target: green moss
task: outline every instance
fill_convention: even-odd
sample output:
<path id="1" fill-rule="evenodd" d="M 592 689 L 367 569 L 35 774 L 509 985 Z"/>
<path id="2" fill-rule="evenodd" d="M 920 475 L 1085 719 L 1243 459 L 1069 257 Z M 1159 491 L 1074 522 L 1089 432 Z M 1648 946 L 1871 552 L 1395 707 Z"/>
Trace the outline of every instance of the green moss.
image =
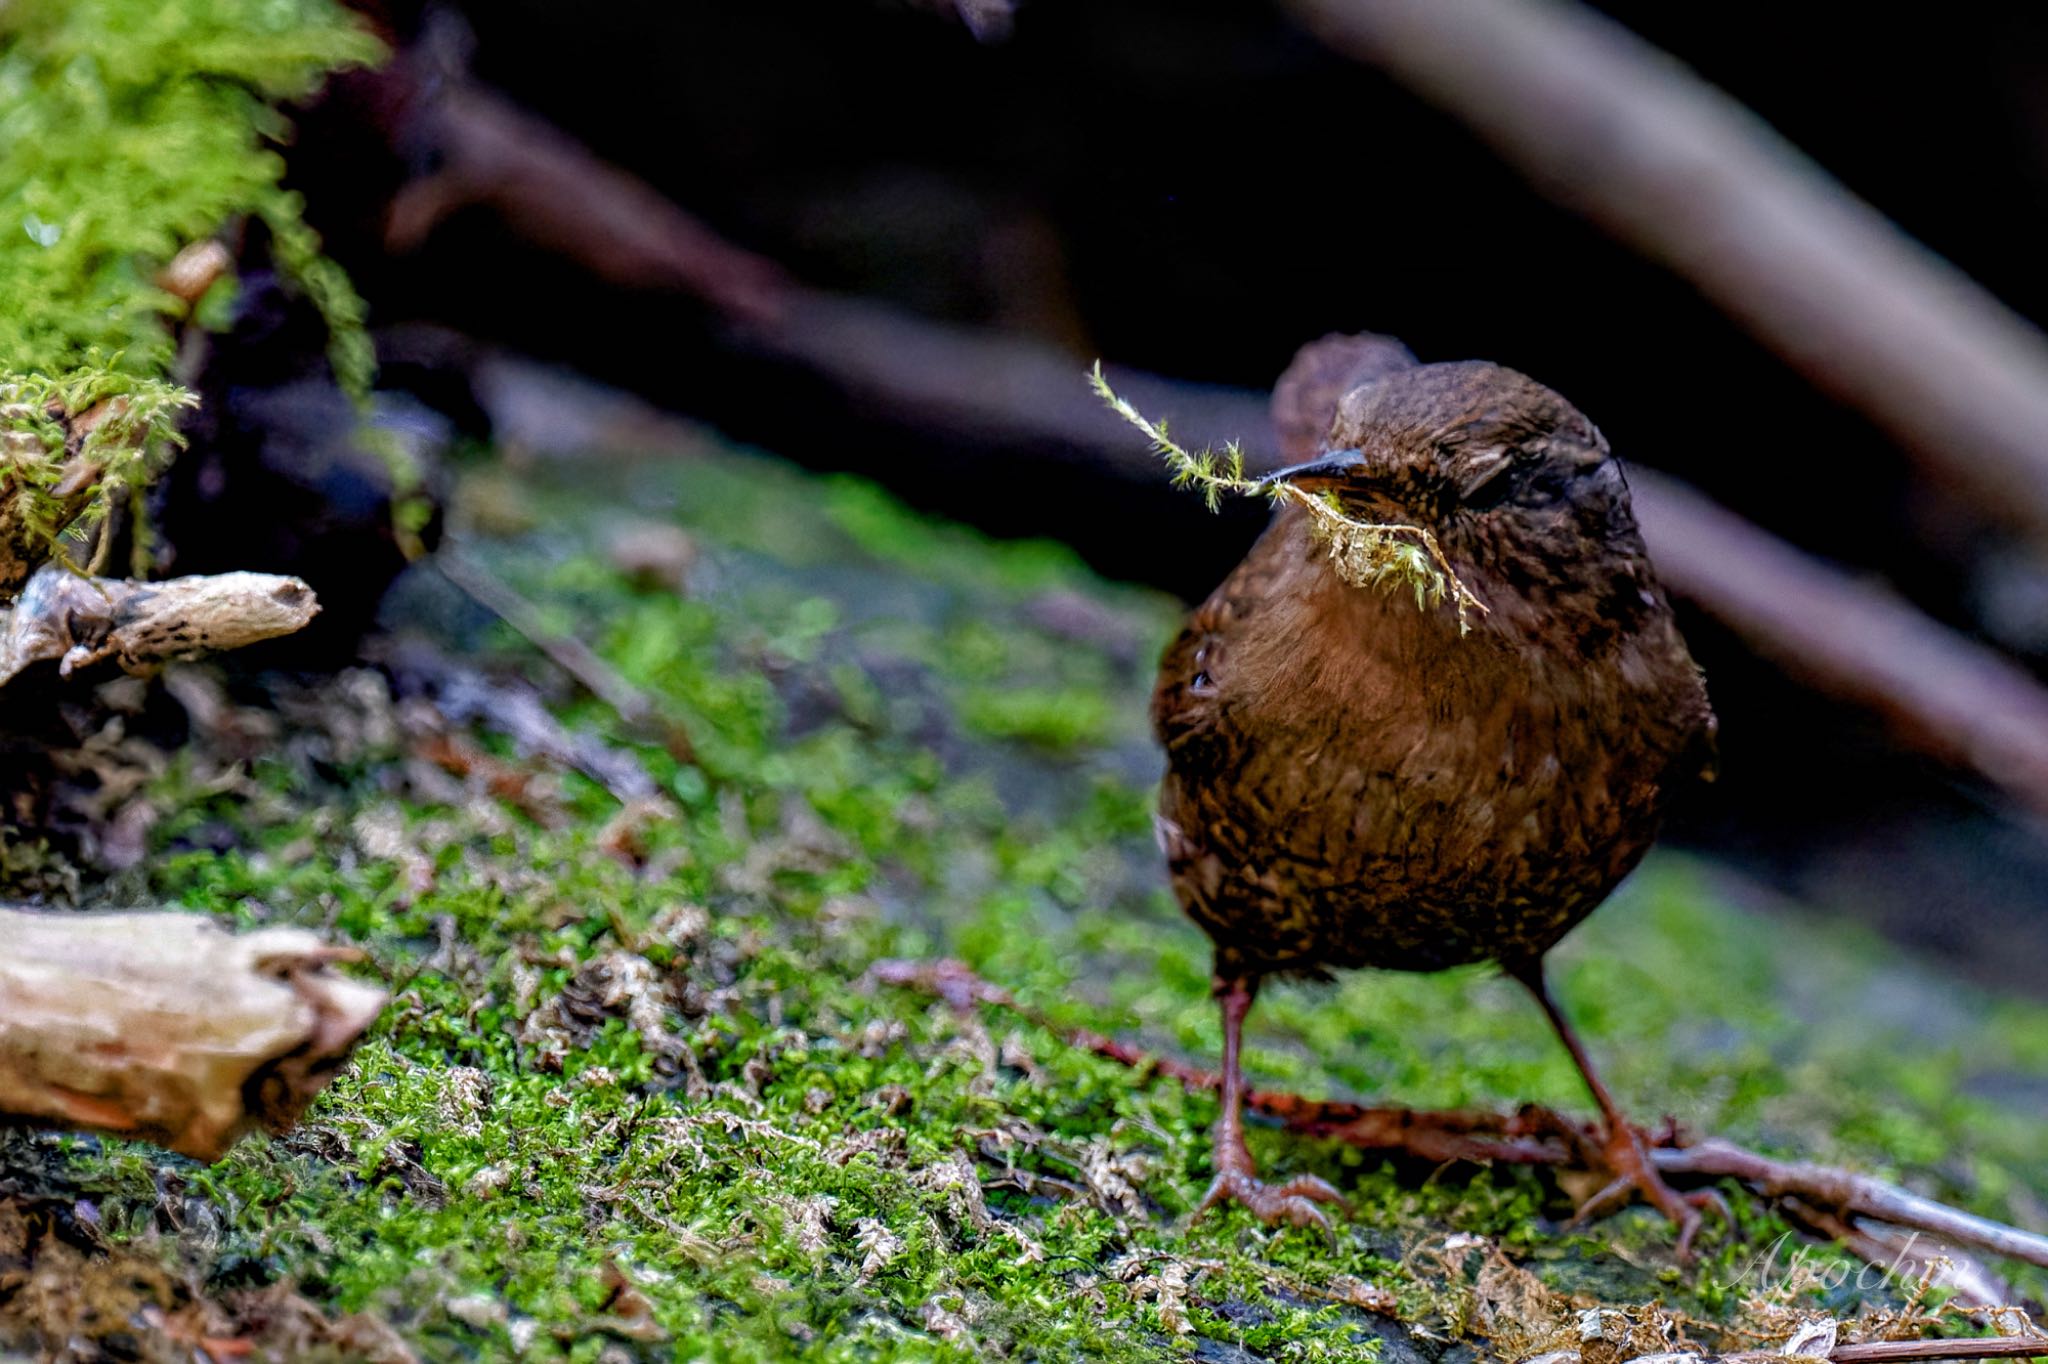
<path id="1" fill-rule="evenodd" d="M 360 301 L 305 226 L 296 197 L 281 190 L 282 160 L 268 145 L 287 131 L 273 104 L 305 96 L 333 67 L 374 59 L 379 46 L 330 0 L 19 0 L 0 8 L 0 294 L 0 391 L 10 431 L 30 438 L 9 444 L 4 485 L 8 588 L 57 549 L 56 538 L 68 525 L 96 520 L 117 492 L 135 498 L 168 458 L 175 412 L 194 400 L 165 383 L 175 345 L 168 321 L 187 305 L 155 284 L 155 275 L 180 249 L 247 215 L 268 224 L 280 266 L 298 281 L 330 321 L 334 368 L 345 385 L 366 394 L 372 365 Z M 64 468 L 61 422 L 114 395 L 125 400 L 84 442 L 102 474 L 84 491 L 53 491 L 75 471 Z M 223 281 L 200 301 L 201 317 L 218 324 L 233 281 Z"/>
<path id="2" fill-rule="evenodd" d="M 0 370 L 52 373 L 89 364 L 95 348 L 138 376 L 163 373 L 172 347 L 162 319 L 181 305 L 152 284 L 153 273 L 181 247 L 216 231 L 232 216 L 254 213 L 270 223 L 288 257 L 334 301 L 354 297 L 317 267 L 294 201 L 278 191 L 281 161 L 263 142 L 285 131 L 271 105 L 308 94 L 322 75 L 338 65 L 375 59 L 377 44 L 328 0 L 17 0 L 0 18 L 0 254 L 0 294 L 10 305 L 0 317 Z"/>
<path id="3" fill-rule="evenodd" d="M 161 470 L 179 440 L 175 423 L 196 401 L 188 392 L 161 380 L 145 379 L 95 366 L 58 377 L 22 376 L 0 382 L 0 457 L 4 457 L 4 508 L 0 508 L 0 574 L 10 592 L 35 567 L 58 550 L 61 536 L 84 531 L 99 522 L 118 499 L 136 499 Z M 96 409 L 94 423 L 76 442 L 68 416 Z"/>
<path id="4" fill-rule="evenodd" d="M 932 578 L 997 589 L 1032 591 L 1084 584 L 1092 577 L 1072 548 L 1050 541 L 996 541 L 965 528 L 924 518 L 871 483 L 850 476 L 825 480 L 821 485 L 824 517 L 863 551 L 876 558 Z"/>
<path id="5" fill-rule="evenodd" d="M 711 458 L 624 471 L 634 507 L 671 509 L 700 538 L 699 596 L 633 590 L 595 554 L 614 503 L 585 464 L 549 490 L 546 528 L 478 551 L 691 725 L 703 771 L 633 742 L 600 706 L 567 701 L 564 717 L 629 747 L 677 801 L 632 868 L 605 851 L 611 798 L 567 775 L 558 828 L 476 795 L 450 802 L 421 785 L 402 752 L 287 744 L 235 781 L 199 745 L 157 785 L 157 852 L 134 890 L 241 921 L 312 923 L 366 945 L 399 994 L 373 1038 L 296 1135 L 246 1144 L 208 1170 L 114 1141 L 34 1138 L 49 1179 L 93 1203 L 116 1241 L 163 1235 L 209 1267 L 296 1279 L 319 1303 L 385 1315 L 429 1358 L 594 1358 L 611 1344 L 672 1358 L 1192 1357 L 1361 1358 L 1415 1343 L 1357 1305 L 1366 1285 L 1389 1291 L 1420 1327 L 1462 1340 L 1502 1333 L 1446 1235 L 1487 1235 L 1548 1283 L 1617 1303 L 1661 1298 L 1703 1319 L 1744 1310 L 1751 1264 L 1786 1228 L 1745 1198 L 1742 1230 L 1688 1277 L 1671 1267 L 1669 1229 L 1640 1209 L 1568 1236 L 1569 1196 L 1531 1170 L 1421 1170 L 1261 1126 L 1251 1140 L 1268 1170 L 1333 1178 L 1357 1209 L 1332 1237 L 1262 1228 L 1238 1210 L 1187 1224 L 1205 1182 L 1214 1101 L 1074 1049 L 1028 1014 L 992 1007 L 968 1016 L 865 977 L 882 957 L 958 955 L 1061 1027 L 1087 1026 L 1206 1063 L 1218 1046 L 1205 940 L 1169 903 L 1148 824 L 1156 757 L 1142 736 L 1146 670 L 1033 624 L 1046 585 L 1089 592 L 1147 652 L 1178 617 L 1174 602 L 1088 582 L 1056 553 L 1000 548 L 918 522 L 871 490 Z M 1932 1051 L 1869 1014 L 1879 949 L 1849 931 L 1732 909 L 1708 868 L 1668 855 L 1652 861 L 1560 954 L 1560 986 L 1628 1103 L 1771 1149 L 1880 1169 L 1997 1216 L 2048 1194 L 2027 1117 L 1975 1094 L 1975 1076 L 2048 1076 L 2048 1010 L 2011 1000 L 1975 1008 L 1965 1048 Z M 1261 1083 L 1417 1104 L 1585 1103 L 1568 1062 L 1518 991 L 1483 971 L 1273 988 L 1252 1017 L 1249 1064 Z M 652 1332 L 605 1307 L 609 1261 L 651 1302 Z M 1025 694 L 1027 725 L 990 726 L 972 698 Z M 1780 1296 L 1847 1311 L 1856 1294 L 1819 1285 Z M 874 542 L 844 538 L 849 504 Z"/>
<path id="6" fill-rule="evenodd" d="M 1108 699 L 1092 690 L 1017 690 L 990 688 L 968 691 L 962 699 L 961 714 L 964 723 L 974 732 L 996 738 L 1025 740 L 1055 751 L 1071 749 L 1102 741 L 1111 731 L 1115 713 Z"/>

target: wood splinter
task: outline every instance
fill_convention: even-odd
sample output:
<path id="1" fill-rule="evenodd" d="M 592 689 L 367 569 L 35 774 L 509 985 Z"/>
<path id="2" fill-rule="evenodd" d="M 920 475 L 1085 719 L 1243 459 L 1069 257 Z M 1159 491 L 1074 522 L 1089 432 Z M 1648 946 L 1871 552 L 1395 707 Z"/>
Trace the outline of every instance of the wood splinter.
<path id="1" fill-rule="evenodd" d="M 246 572 L 186 576 L 157 582 L 86 577 L 52 563 L 35 571 L 12 609 L 0 613 L 0 686 L 34 663 L 55 660 L 66 677 L 79 668 L 110 659 L 132 673 L 172 660 L 236 648 L 295 632 L 309 623 L 320 609 L 312 589 L 296 577 Z"/>
<path id="2" fill-rule="evenodd" d="M 249 1130 L 286 1131 L 332 1078 L 385 1004 L 386 992 L 327 969 L 359 953 L 327 944 L 308 931 L 282 926 L 233 935 L 203 916 L 173 912 L 110 914 L 0 910 L 0 1119 L 116 1133 L 204 1160 L 215 1160 Z"/>

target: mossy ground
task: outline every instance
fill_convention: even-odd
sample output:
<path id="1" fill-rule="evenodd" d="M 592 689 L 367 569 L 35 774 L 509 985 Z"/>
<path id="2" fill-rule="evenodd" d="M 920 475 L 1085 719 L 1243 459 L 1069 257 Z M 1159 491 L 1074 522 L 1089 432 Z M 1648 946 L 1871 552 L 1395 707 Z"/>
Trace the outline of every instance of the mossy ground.
<path id="1" fill-rule="evenodd" d="M 999 1007 L 971 1016 L 865 978 L 877 958 L 959 956 L 1042 1015 L 1208 1062 L 1218 1049 L 1204 939 L 1170 904 L 1148 824 L 1158 760 L 1144 729 L 1150 666 L 1179 609 L 1160 596 L 1100 582 L 1057 547 L 995 544 L 921 519 L 869 487 L 693 443 L 687 456 L 572 451 L 517 478 L 480 464 L 468 505 L 494 509 L 468 547 L 688 725 L 699 764 L 633 742 L 606 708 L 572 695 L 521 645 L 422 573 L 401 615 L 526 670 L 558 696 L 565 721 L 634 751 L 674 809 L 623 838 L 618 801 L 574 771 L 538 810 L 460 788 L 407 742 L 417 723 L 371 672 L 292 690 L 285 736 L 238 768 L 202 733 L 154 785 L 153 854 L 96 898 L 177 903 L 236 922 L 304 922 L 366 947 L 397 998 L 350 1068 L 291 1137 L 249 1141 L 211 1168 L 117 1142 L 49 1135 L 0 1140 L 19 1185 L 93 1210 L 101 1240 L 191 1267 L 213 1288 L 287 1280 L 324 1309 L 376 1315 L 430 1359 L 1032 1356 L 1310 1359 L 1520 1353 L 1556 1325 L 1535 1308 L 1517 1324 L 1509 1299 L 1544 1284 L 1625 1305 L 1660 1300 L 1703 1323 L 1742 1321 L 1748 1298 L 1850 1311 L 1856 1287 L 1759 1281 L 1752 1263 L 1785 1228 L 1739 1193 L 1742 1228 L 1688 1273 L 1672 1265 L 1667 1228 L 1640 1209 L 1567 1235 L 1568 1195 L 1529 1170 L 1419 1170 L 1263 1128 L 1252 1139 L 1267 1169 L 1331 1177 L 1358 1208 L 1333 1237 L 1263 1228 L 1235 1210 L 1188 1225 L 1204 1182 L 1213 1101 L 1070 1048 L 1045 1027 Z M 2048 1083 L 2048 1010 L 1967 990 L 1834 923 L 1735 908 L 1711 866 L 1659 855 L 1558 954 L 1561 991 L 1630 1105 L 1778 1152 L 1851 1162 L 1991 1214 L 2038 1223 L 2048 1192 L 2037 1096 Z M 1506 982 L 1472 971 L 1273 988 L 1254 1013 L 1248 1064 L 1262 1085 L 1423 1105 L 1586 1104 L 1567 1059 Z M 604 548 L 626 516 L 685 525 L 698 548 L 687 591 L 631 586 Z M 1487 1238 L 1538 1277 L 1522 1280 L 1456 1232 Z"/>

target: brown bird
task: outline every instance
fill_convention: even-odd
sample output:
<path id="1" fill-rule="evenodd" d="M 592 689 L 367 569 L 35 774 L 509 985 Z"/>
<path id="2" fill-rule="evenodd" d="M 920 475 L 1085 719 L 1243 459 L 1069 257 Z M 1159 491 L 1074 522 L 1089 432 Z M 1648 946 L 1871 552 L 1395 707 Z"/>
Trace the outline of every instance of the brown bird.
<path id="1" fill-rule="evenodd" d="M 1235 1199 L 1267 1222 L 1318 1223 L 1336 1191 L 1314 1177 L 1262 1184 L 1243 1140 L 1240 1029 L 1262 979 L 1273 974 L 1321 976 L 1334 966 L 1429 971 L 1490 959 L 1530 990 L 1571 1053 L 1605 1118 L 1604 1154 L 1615 1179 L 1581 1215 L 1640 1194 L 1678 1223 L 1683 1257 L 1712 1195 L 1682 1196 L 1663 1183 L 1544 982 L 1543 956 L 1635 866 L 1655 837 L 1669 794 L 1711 769 L 1714 714 L 1635 526 L 1625 475 L 1598 430 L 1563 397 L 1515 371 L 1483 362 L 1420 365 L 1385 338 L 1330 338 L 1304 350 L 1274 399 L 1280 429 L 1296 438 L 1335 406 L 1319 455 L 1268 476 L 1336 495 L 1355 518 L 1433 531 L 1452 569 L 1487 609 L 1464 635 L 1450 605 L 1424 611 L 1409 593 L 1366 591 L 1337 577 L 1302 508 L 1289 505 L 1164 653 L 1152 718 L 1169 757 L 1157 825 L 1183 909 L 1212 936 L 1224 1034 L 1222 1114 L 1214 1134 L 1214 1180 L 1200 1208 Z"/>

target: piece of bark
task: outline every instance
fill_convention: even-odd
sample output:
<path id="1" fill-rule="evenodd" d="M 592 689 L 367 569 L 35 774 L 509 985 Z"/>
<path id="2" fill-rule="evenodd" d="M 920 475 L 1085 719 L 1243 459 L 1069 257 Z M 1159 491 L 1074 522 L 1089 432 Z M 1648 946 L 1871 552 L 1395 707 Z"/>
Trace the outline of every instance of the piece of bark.
<path id="1" fill-rule="evenodd" d="M 327 945 L 307 930 L 279 927 L 234 936 L 203 916 L 173 912 L 101 914 L 0 910 L 0 1117 L 142 1138 L 199 1160 L 217 1160 L 239 1136 L 257 1127 L 284 1132 L 335 1074 L 385 1003 L 385 991 L 326 969 L 356 952 Z"/>
<path id="2" fill-rule="evenodd" d="M 0 616 L 0 686 L 32 663 L 55 660 L 62 674 L 109 658 L 131 673 L 165 662 L 240 647 L 300 630 L 320 611 L 308 584 L 295 577 L 245 572 L 180 577 L 158 582 L 83 577 L 58 565 L 44 565 L 30 579 L 13 608 Z"/>

